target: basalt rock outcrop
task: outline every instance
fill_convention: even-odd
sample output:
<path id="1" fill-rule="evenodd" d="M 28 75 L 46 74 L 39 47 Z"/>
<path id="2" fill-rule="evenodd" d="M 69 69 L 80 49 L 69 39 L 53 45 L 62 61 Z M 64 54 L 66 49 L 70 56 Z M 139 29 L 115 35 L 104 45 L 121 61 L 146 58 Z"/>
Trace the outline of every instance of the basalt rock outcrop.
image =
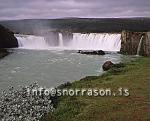
<path id="1" fill-rule="evenodd" d="M 0 47 L 0 59 L 8 55 L 10 53 L 5 49 L 1 49 Z"/>
<path id="2" fill-rule="evenodd" d="M 150 56 L 150 32 L 136 32 L 124 31 L 122 32 L 121 41 L 122 39 L 121 46 L 121 52 L 122 54 L 135 55 L 137 54 L 137 52 L 139 45 L 141 39 L 142 39 L 141 43 L 141 47 L 139 49 L 139 55 L 146 56 Z"/>
<path id="3" fill-rule="evenodd" d="M 143 55 L 146 56 L 150 56 L 150 32 L 147 32 L 145 36 L 145 41 L 143 43 Z"/>
<path id="4" fill-rule="evenodd" d="M 105 52 L 101 50 L 95 51 L 87 51 L 79 50 L 78 53 L 89 55 L 105 55 Z"/>
<path id="5" fill-rule="evenodd" d="M 18 42 L 15 36 L 13 35 L 15 34 L 6 28 L 0 25 L 0 48 L 13 48 L 18 47 Z"/>

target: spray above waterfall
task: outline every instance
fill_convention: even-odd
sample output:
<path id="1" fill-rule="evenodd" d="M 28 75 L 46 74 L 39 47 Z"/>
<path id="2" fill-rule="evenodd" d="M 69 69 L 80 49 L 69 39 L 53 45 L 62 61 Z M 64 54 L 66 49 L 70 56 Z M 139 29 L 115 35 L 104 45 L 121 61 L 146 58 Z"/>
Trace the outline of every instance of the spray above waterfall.
<path id="1" fill-rule="evenodd" d="M 50 34 L 50 35 L 45 37 L 45 36 L 24 35 L 18 35 L 20 34 L 14 35 L 17 37 L 19 45 L 19 48 L 30 49 L 56 49 L 81 50 L 95 50 L 112 51 L 120 51 L 121 45 L 121 34 L 117 34 L 99 33 L 91 33 L 87 34 L 77 33 L 73 33 L 72 36 L 65 36 L 64 34 L 60 33 L 56 34 L 56 33 L 54 35 Z"/>

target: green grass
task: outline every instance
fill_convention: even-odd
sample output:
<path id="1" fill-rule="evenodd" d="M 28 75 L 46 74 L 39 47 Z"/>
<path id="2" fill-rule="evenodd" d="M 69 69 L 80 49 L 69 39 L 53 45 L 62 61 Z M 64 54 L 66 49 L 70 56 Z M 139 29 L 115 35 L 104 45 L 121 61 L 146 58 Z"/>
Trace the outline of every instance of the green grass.
<path id="1" fill-rule="evenodd" d="M 150 58 L 141 58 L 133 62 L 126 64 L 125 63 L 125 67 L 120 67 L 121 70 L 116 72 L 117 71 L 111 70 L 101 76 L 95 77 L 89 77 L 82 79 L 83 80 L 73 82 L 68 88 L 110 88 L 115 91 L 120 87 L 127 88 L 129 89 L 130 94 L 131 95 L 127 97 L 123 96 L 97 97 L 81 96 L 67 97 L 60 97 L 58 105 L 52 117 L 53 118 L 47 121 L 104 121 L 150 121 Z"/>

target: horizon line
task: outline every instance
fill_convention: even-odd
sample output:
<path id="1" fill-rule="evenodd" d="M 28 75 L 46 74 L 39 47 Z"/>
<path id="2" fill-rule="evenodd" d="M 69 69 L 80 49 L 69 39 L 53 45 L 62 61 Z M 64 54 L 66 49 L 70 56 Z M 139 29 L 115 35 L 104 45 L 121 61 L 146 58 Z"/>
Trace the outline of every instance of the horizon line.
<path id="1" fill-rule="evenodd" d="M 16 19 L 4 19 L 0 20 L 1 21 L 11 21 L 15 20 L 13 21 L 18 20 L 49 20 L 62 19 L 135 19 L 133 18 L 138 19 L 142 18 L 140 19 L 146 18 L 150 18 L 150 17 L 143 16 L 139 17 L 141 16 L 137 17 L 136 16 L 134 17 L 60 17 L 56 18 L 58 17 L 54 18 L 30 18 Z"/>

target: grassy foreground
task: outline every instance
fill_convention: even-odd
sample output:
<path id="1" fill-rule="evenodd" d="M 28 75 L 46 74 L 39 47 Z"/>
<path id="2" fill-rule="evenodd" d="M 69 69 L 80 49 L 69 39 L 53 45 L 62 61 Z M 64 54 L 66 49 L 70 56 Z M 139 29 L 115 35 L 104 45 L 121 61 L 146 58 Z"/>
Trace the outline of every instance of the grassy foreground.
<path id="1" fill-rule="evenodd" d="M 123 96 L 109 96 L 99 97 L 101 96 L 96 97 L 84 96 L 64 97 L 60 97 L 58 105 L 55 111 L 53 116 L 47 121 L 150 121 L 150 58 L 140 58 L 133 62 L 124 65 L 126 66 L 122 68 L 119 71 L 111 70 L 101 76 L 95 77 L 88 77 L 79 81 L 76 81 L 71 84 L 72 85 L 66 88 L 79 88 L 77 89 L 84 88 L 110 88 L 115 91 L 120 87 L 129 89 L 130 96 L 127 97 Z"/>

